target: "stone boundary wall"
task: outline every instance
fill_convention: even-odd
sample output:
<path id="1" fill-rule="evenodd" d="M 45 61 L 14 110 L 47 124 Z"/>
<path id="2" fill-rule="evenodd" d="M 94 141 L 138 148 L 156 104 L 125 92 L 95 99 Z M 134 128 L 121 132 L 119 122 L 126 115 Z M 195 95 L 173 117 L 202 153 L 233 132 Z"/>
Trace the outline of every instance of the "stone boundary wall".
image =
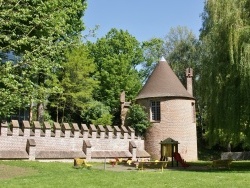
<path id="1" fill-rule="evenodd" d="M 225 152 L 221 153 L 221 158 L 222 160 L 226 159 L 239 160 L 250 160 L 250 151 L 245 152 L 247 151 L 243 152 Z"/>
<path id="2" fill-rule="evenodd" d="M 0 159 L 22 159 L 37 160 L 60 159 L 70 159 L 78 157 L 94 161 L 106 158 L 113 158 L 117 157 L 122 158 L 131 158 L 135 160 L 138 158 L 150 158 L 149 154 L 144 149 L 144 141 L 139 137 L 135 136 L 135 131 L 130 127 L 120 126 L 113 126 L 115 127 L 98 125 L 99 126 L 92 125 L 88 126 L 84 124 L 79 125 L 75 123 L 70 124 L 66 123 L 60 124 L 55 122 L 51 125 L 47 122 L 41 124 L 36 121 L 31 124 L 27 121 L 23 121 L 20 125 L 17 120 L 13 120 L 9 123 L 5 122 L 0 125 Z"/>

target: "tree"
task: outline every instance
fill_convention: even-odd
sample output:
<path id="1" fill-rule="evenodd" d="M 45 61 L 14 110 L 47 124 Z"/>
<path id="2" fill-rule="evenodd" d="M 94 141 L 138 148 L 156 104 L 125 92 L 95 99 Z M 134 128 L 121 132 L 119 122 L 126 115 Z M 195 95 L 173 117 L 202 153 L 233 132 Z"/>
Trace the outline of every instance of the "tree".
<path id="1" fill-rule="evenodd" d="M 87 125 L 91 124 L 98 125 L 110 125 L 112 124 L 112 120 L 113 116 L 110 113 L 110 109 L 102 103 L 97 101 L 90 101 L 87 105 L 87 107 L 81 112 L 81 116 L 83 119 L 83 123 L 84 121 Z"/>
<path id="2" fill-rule="evenodd" d="M 200 62 L 199 63 L 200 57 L 200 46 L 199 41 L 195 36 L 192 31 L 185 27 L 183 27 L 179 26 L 175 28 L 171 28 L 168 34 L 166 35 L 165 40 L 165 48 L 167 56 L 168 57 L 166 57 L 175 73 L 184 85 L 185 85 L 186 81 L 185 69 L 190 67 L 194 69 L 195 75 L 197 77 L 199 76 Z"/>
<path id="3" fill-rule="evenodd" d="M 141 105 L 137 104 L 133 104 L 130 108 L 127 115 L 128 124 L 133 128 L 138 135 L 143 135 L 146 131 L 149 126 L 150 126 L 150 122 L 149 122 L 147 113 L 145 111 Z"/>
<path id="4" fill-rule="evenodd" d="M 142 51 L 139 42 L 132 36 L 126 31 L 114 29 L 111 29 L 106 36 L 97 40 L 96 43 L 89 44 L 91 54 L 97 67 L 96 75 L 95 76 L 100 83 L 100 87 L 96 90 L 95 95 L 95 99 L 101 102 L 110 107 L 112 115 L 117 115 L 117 119 L 119 119 L 120 104 L 119 101 L 121 91 L 126 91 L 127 97 L 128 100 L 132 100 L 136 96 L 138 92 L 141 87 L 141 83 L 139 77 L 138 70 L 137 72 L 136 67 L 142 60 Z"/>
<path id="5" fill-rule="evenodd" d="M 86 104 L 93 100 L 93 94 L 94 90 L 98 88 L 98 82 L 93 78 L 93 74 L 96 69 L 96 67 L 92 59 L 89 58 L 89 51 L 85 45 L 81 45 L 74 48 L 67 52 L 66 57 L 67 58 L 66 62 L 62 64 L 63 69 L 59 75 L 59 85 L 58 87 L 62 88 L 62 92 L 51 95 L 50 100 L 50 105 L 52 109 L 56 109 L 56 121 L 59 122 L 59 113 L 60 115 L 60 121 L 64 122 L 66 117 L 66 121 L 72 121 L 72 117 L 74 119 L 75 115 L 79 120 L 81 112 L 89 106 Z"/>
<path id="6" fill-rule="evenodd" d="M 15 109 L 23 104 L 22 97 L 19 96 L 22 96 L 22 84 L 20 84 L 21 79 L 20 78 L 12 67 L 11 63 L 7 62 L 5 64 L 1 64 L 0 84 L 0 120 L 6 120 Z"/>
<path id="7" fill-rule="evenodd" d="M 179 26 L 175 28 L 171 28 L 169 32 L 164 39 L 154 38 L 148 41 L 143 42 L 143 50 L 145 61 L 142 65 L 141 73 L 144 80 L 149 76 L 151 72 L 162 56 L 166 58 L 171 67 L 180 80 L 185 85 L 186 81 L 185 76 L 185 69 L 189 67 L 193 68 L 195 73 L 196 77 L 199 77 L 200 67 L 200 45 L 199 40 L 195 36 L 192 31 L 185 27 Z"/>
<path id="8" fill-rule="evenodd" d="M 142 48 L 145 61 L 141 63 L 140 75 L 142 79 L 143 82 L 146 82 L 145 81 L 151 73 L 155 67 L 159 60 L 162 56 L 166 57 L 167 56 L 166 53 L 164 46 L 164 40 L 159 38 L 153 38 L 148 41 L 144 41 L 142 44 Z"/>
<path id="9" fill-rule="evenodd" d="M 219 0 L 221 1 L 207 0 L 205 6 L 203 16 L 203 26 L 201 34 L 201 38 L 203 46 L 202 74 L 201 78 L 202 92 L 202 98 L 206 112 L 206 117 L 205 121 L 208 127 L 209 139 L 211 145 L 218 143 L 225 146 L 231 143 L 235 146 L 240 143 L 244 143 L 245 147 L 249 147 L 250 135 L 250 101 L 249 97 L 250 73 L 250 66 L 249 62 L 250 56 L 250 23 L 249 19 L 250 11 L 250 0 L 241 0 L 237 1 L 231 0 L 225 1 Z"/>
<path id="10" fill-rule="evenodd" d="M 16 62 L 12 62 L 12 66 L 13 72 L 18 73 L 18 76 L 22 77 L 21 84 L 24 89 L 28 85 L 24 95 L 15 97 L 22 97 L 25 104 L 31 104 L 36 103 L 38 108 L 38 120 L 43 121 L 44 104 L 51 93 L 60 92 L 60 89 L 56 87 L 57 78 L 55 74 L 58 69 L 60 69 L 60 64 L 64 59 L 64 53 L 67 48 L 72 45 L 75 41 L 79 41 L 79 34 L 83 29 L 83 25 L 81 21 L 82 14 L 86 7 L 86 3 L 81 0 L 39 0 L 35 1 L 31 0 L 22 1 L 14 0 L 0 0 L 0 12 L 1 10 L 0 19 L 0 53 L 13 53 L 21 58 Z M 2 87 L 6 93 L 10 92 L 11 88 L 2 81 Z M 20 102 L 13 106 L 16 107 L 20 106 Z M 13 92 L 19 94 L 21 92 Z M 7 103 L 5 107 L 9 107 Z"/>

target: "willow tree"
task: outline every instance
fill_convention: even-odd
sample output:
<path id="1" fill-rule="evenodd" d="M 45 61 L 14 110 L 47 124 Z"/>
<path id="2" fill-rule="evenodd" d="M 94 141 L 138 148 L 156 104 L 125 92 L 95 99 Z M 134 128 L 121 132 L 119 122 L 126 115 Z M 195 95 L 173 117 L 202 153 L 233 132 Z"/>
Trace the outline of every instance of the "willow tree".
<path id="1" fill-rule="evenodd" d="M 205 122 L 207 126 L 209 135 L 209 140 L 211 145 L 218 143 L 225 145 L 229 143 L 236 145 L 240 143 L 243 143 L 245 147 L 249 146 L 250 136 L 250 86 L 250 27 L 250 0 L 206 0 L 203 16 L 203 26 L 201 32 L 201 38 L 203 45 L 203 53 L 201 84 L 202 99 L 206 114 L 204 114 Z"/>

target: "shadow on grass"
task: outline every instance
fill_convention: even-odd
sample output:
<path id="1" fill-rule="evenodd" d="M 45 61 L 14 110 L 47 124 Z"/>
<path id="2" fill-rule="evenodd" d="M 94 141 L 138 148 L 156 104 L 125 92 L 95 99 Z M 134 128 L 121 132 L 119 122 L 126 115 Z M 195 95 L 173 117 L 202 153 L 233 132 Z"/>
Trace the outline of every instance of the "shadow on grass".
<path id="1" fill-rule="evenodd" d="M 214 172 L 212 173 L 221 172 L 219 173 L 223 172 L 227 173 L 234 172 L 244 172 L 249 173 L 250 171 L 250 161 L 233 161 L 229 169 L 227 168 L 222 167 L 216 168 L 212 167 L 212 161 L 200 161 L 198 162 L 190 162 L 188 163 L 190 166 L 186 168 L 180 167 L 169 167 L 169 169 L 174 170 L 187 171 L 204 172 Z"/>
<path id="2" fill-rule="evenodd" d="M 245 173 L 243 172 L 249 173 L 250 171 L 250 161 L 233 161 L 230 167 L 230 169 L 224 168 L 215 168 L 211 167 L 212 163 L 212 161 L 198 161 L 196 162 L 189 162 L 187 163 L 191 166 L 185 168 L 180 165 L 177 167 L 175 163 L 173 168 L 170 161 L 166 169 L 165 167 L 164 170 L 165 171 L 171 170 L 176 171 L 202 172 L 217 173 L 231 173 L 240 172 Z M 121 172 L 129 172 L 134 171 L 134 172 L 139 171 L 141 170 L 136 169 L 136 167 L 132 165 L 120 164 L 112 166 L 108 162 L 105 166 L 104 163 L 93 163 L 93 168 L 92 166 L 91 170 L 103 170 Z M 145 172 L 150 171 L 148 172 L 157 171 L 161 171 L 161 169 L 157 168 L 147 168 L 147 166 L 144 170 Z"/>

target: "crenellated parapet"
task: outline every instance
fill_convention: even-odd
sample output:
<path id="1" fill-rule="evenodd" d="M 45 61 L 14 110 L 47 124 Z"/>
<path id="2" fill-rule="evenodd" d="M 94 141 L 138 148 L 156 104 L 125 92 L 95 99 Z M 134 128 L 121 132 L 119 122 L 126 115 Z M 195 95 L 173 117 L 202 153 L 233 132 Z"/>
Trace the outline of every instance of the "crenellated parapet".
<path id="1" fill-rule="evenodd" d="M 62 124 L 55 122 L 51 125 L 48 121 L 41 125 L 38 121 L 34 121 L 31 125 L 28 121 L 22 121 L 21 125 L 17 120 L 13 120 L 9 123 L 5 122 L 1 123 L 0 132 L 0 136 L 19 136 L 50 137 L 61 137 L 70 138 L 75 137 L 73 138 L 96 139 L 141 139 L 135 136 L 135 131 L 130 127 L 120 126 L 106 126 L 98 125 L 96 126 L 92 124 L 89 127 L 85 124 L 81 124 L 80 126 L 76 123 L 68 124 L 70 123 L 62 123 Z"/>
<path id="2" fill-rule="evenodd" d="M 106 158 L 125 157 L 134 159 L 138 157 L 142 158 L 143 156 L 136 155 L 136 151 L 140 151 L 144 150 L 144 140 L 139 137 L 135 136 L 135 132 L 131 127 L 119 126 L 106 126 L 98 125 L 96 126 L 92 124 L 88 126 L 86 124 L 68 123 L 62 123 L 62 124 L 55 122 L 53 123 L 45 122 L 41 125 L 37 120 L 31 123 L 28 121 L 22 121 L 20 124 L 17 120 L 13 120 L 9 123 L 5 122 L 1 123 L 0 130 L 0 159 L 19 159 L 26 158 L 30 160 L 47 159 L 68 159 L 78 157 L 85 158 L 89 160 L 96 160 Z M 149 155 L 144 156 L 149 158 Z M 131 149 L 131 143 L 133 146 Z"/>

